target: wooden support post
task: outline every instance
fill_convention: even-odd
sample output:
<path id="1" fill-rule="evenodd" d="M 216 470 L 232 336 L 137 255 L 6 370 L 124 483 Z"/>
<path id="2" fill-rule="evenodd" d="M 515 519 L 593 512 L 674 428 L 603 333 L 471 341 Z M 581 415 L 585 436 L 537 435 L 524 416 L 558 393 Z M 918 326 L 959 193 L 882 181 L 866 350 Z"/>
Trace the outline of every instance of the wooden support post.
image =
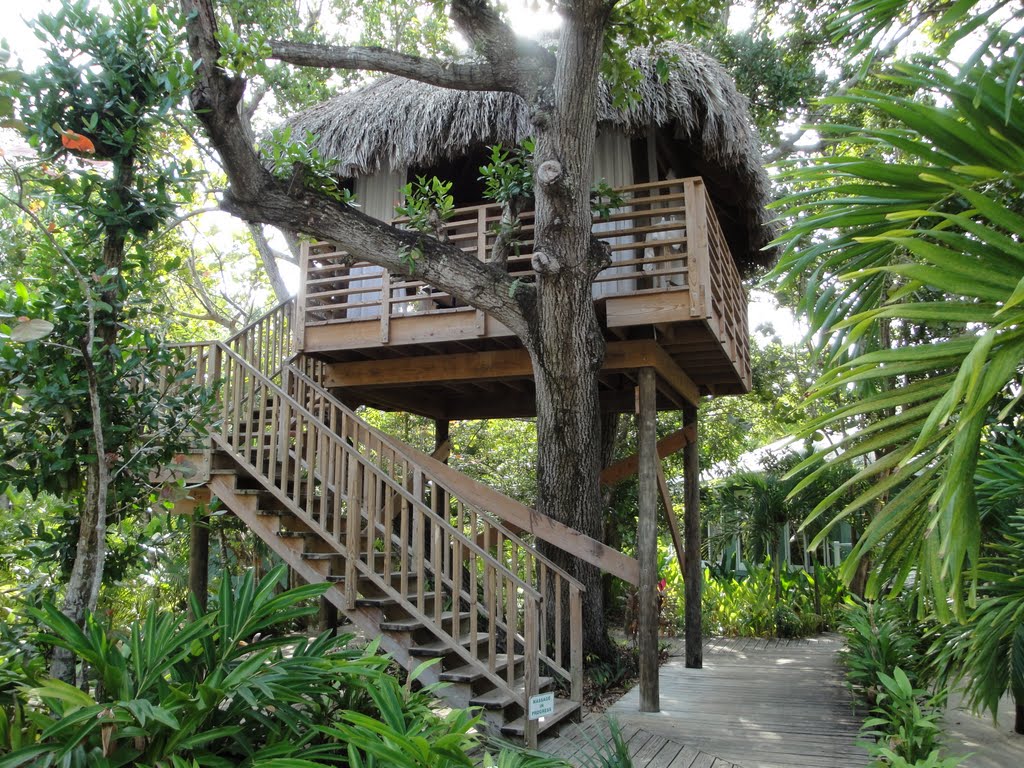
<path id="1" fill-rule="evenodd" d="M 639 582 L 639 618 L 638 627 L 640 712 L 660 712 L 660 701 L 658 671 L 658 629 L 657 514 L 658 496 L 657 473 L 656 399 L 657 395 L 654 368 L 639 369 L 638 415 L 639 511 L 637 546 L 640 575 Z"/>
<path id="2" fill-rule="evenodd" d="M 448 457 L 447 453 L 450 452 L 450 421 L 439 419 L 434 421 L 435 433 L 435 445 L 434 456 L 444 463 L 448 464 Z"/>
<path id="3" fill-rule="evenodd" d="M 328 631 L 336 632 L 339 625 L 339 613 L 336 605 L 325 597 L 321 597 L 319 601 L 319 631 L 323 632 Z"/>
<path id="4" fill-rule="evenodd" d="M 702 638 L 701 631 L 702 619 L 701 604 L 703 572 L 701 557 L 701 523 L 699 503 L 699 457 L 697 440 L 686 444 L 683 450 L 685 515 L 684 520 L 684 539 L 686 571 L 684 575 L 685 607 L 685 664 L 687 668 L 702 669 Z M 696 406 L 689 405 L 684 408 L 684 423 L 694 425 L 695 430 L 699 429 Z"/>
<path id="5" fill-rule="evenodd" d="M 209 557 L 209 528 L 204 506 L 196 506 L 191 516 L 189 542 L 189 590 L 195 597 L 201 609 L 205 612 L 207 605 Z"/>

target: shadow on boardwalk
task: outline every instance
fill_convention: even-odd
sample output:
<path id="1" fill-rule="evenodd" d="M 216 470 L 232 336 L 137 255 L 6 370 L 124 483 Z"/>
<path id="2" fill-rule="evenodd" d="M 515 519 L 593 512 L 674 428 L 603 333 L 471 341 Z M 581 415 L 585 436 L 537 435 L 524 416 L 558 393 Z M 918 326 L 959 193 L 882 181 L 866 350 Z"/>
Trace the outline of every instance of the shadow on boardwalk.
<path id="1" fill-rule="evenodd" d="M 660 670 L 660 713 L 638 712 L 639 691 L 635 687 L 606 712 L 617 720 L 629 744 L 635 768 L 843 768 L 866 765 L 866 754 L 855 745 L 860 721 L 852 711 L 850 695 L 844 685 L 835 655 L 843 640 L 834 634 L 804 640 L 716 639 L 706 640 L 703 670 L 686 670 L 680 649 Z M 565 728 L 559 738 L 540 744 L 542 749 L 580 764 L 602 739 L 590 734 L 603 727 L 603 718 L 587 718 L 582 725 Z"/>

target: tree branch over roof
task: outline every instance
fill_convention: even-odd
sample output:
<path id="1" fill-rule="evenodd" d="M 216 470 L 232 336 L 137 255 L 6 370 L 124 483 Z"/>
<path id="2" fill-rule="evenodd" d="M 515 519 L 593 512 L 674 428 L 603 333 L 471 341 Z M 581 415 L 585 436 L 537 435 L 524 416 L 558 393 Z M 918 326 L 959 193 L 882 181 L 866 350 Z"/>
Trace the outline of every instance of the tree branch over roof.
<path id="1" fill-rule="evenodd" d="M 516 83 L 508 77 L 511 61 L 500 67 L 488 62 L 466 63 L 447 62 L 402 53 L 378 47 L 356 46 L 338 46 L 274 40 L 269 43 L 272 53 L 272 58 L 295 65 L 335 69 L 380 71 L 443 87 L 463 90 L 500 91 L 513 90 Z"/>
<path id="2" fill-rule="evenodd" d="M 527 334 L 526 312 L 533 302 L 534 287 L 515 283 L 506 272 L 464 253 L 457 247 L 417 233 L 400 230 L 369 217 L 350 206 L 306 189 L 290 190 L 288 181 L 273 177 L 256 152 L 237 108 L 245 90 L 245 80 L 228 75 L 222 68 L 208 65 L 220 59 L 220 47 L 215 35 L 217 24 L 211 0 L 181 0 L 191 56 L 198 62 L 196 84 L 191 95 L 192 105 L 222 160 L 231 186 L 220 203 L 223 209 L 249 222 L 260 222 L 338 242 L 356 260 L 364 260 L 382 266 L 390 272 L 425 281 L 490 314 L 518 334 Z"/>
<path id="3" fill-rule="evenodd" d="M 449 14 L 456 27 L 482 56 L 493 65 L 507 69 L 514 78 L 514 88 L 501 90 L 514 90 L 529 102 L 538 88 L 553 81 L 557 59 L 554 54 L 536 42 L 519 38 L 502 18 L 496 8 L 486 0 L 452 0 Z"/>

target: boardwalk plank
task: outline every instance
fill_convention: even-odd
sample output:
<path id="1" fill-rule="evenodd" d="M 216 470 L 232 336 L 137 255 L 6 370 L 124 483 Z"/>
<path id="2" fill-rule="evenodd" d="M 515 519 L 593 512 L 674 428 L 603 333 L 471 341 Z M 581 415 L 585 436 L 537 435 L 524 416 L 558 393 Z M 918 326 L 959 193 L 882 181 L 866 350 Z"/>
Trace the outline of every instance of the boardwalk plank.
<path id="1" fill-rule="evenodd" d="M 687 670 L 681 657 L 674 656 L 660 669 L 661 713 L 638 713 L 638 691 L 634 688 L 608 710 L 609 715 L 619 720 L 637 768 L 847 768 L 866 763 L 866 756 L 856 745 L 860 719 L 853 711 L 835 656 L 842 640 L 827 636 L 808 640 L 767 641 L 753 638 L 709 640 L 705 647 L 705 664 L 703 670 Z M 552 745 L 552 752 L 565 757 L 575 738 Z M 589 721 L 590 732 L 601 734 L 606 744 L 608 728 Z M 672 652 L 683 653 L 682 645 L 675 643 Z"/>

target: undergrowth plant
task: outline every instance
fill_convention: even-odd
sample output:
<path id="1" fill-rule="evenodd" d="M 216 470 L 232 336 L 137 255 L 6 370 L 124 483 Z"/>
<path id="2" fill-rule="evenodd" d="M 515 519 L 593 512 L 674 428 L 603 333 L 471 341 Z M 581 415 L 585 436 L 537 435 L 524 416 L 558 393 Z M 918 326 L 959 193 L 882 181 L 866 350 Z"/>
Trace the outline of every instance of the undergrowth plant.
<path id="1" fill-rule="evenodd" d="M 922 639 L 924 633 L 912 617 L 910 609 L 896 599 L 872 603 L 856 603 L 847 608 L 842 628 L 847 644 L 839 655 L 846 669 L 847 681 L 859 703 L 871 709 L 860 734 L 872 740 L 863 744 L 872 758 L 871 766 L 902 766 L 918 768 L 952 768 L 963 761 L 964 757 L 943 757 L 939 748 L 940 722 L 946 704 L 947 690 L 929 691 L 931 673 Z"/>
<path id="2" fill-rule="evenodd" d="M 734 576 L 705 570 L 702 600 L 702 634 L 745 637 L 803 637 L 837 628 L 847 594 L 834 569 L 818 566 L 815 575 L 803 570 L 780 573 L 781 598 L 776 599 L 774 578 L 771 563 L 751 567 L 746 576 Z M 669 597 L 666 603 L 677 611 L 673 622 L 681 628 L 685 614 L 683 580 L 676 561 L 668 560 L 661 570 L 666 579 Z M 814 593 L 817 579 L 817 599 Z"/>

